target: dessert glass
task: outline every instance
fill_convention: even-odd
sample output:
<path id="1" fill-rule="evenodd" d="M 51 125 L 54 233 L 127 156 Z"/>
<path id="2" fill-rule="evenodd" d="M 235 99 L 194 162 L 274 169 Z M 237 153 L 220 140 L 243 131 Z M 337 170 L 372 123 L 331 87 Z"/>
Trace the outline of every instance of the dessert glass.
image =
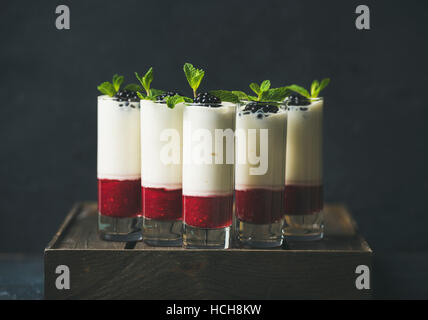
<path id="1" fill-rule="evenodd" d="M 139 102 L 120 101 L 116 98 L 104 95 L 98 97 L 97 160 L 98 195 L 98 225 L 99 233 L 102 239 L 112 241 L 134 241 L 141 240 L 141 221 L 140 212 L 141 208 L 140 181 L 140 115 Z"/>
<path id="2" fill-rule="evenodd" d="M 284 236 L 288 239 L 293 240 L 315 240 L 322 239 L 324 231 L 323 214 L 322 150 L 323 132 L 323 110 L 324 102 L 323 98 L 313 98 L 309 100 L 310 105 L 298 106 L 294 106 L 287 103 L 288 107 L 288 117 L 286 163 L 285 188 L 285 225 L 283 231 Z"/>
<path id="3" fill-rule="evenodd" d="M 184 220 L 183 245 L 187 248 L 228 248 L 230 244 L 230 231 L 232 223 L 233 213 L 234 167 L 234 145 L 235 105 L 230 103 L 223 103 L 216 107 L 193 104 L 186 104 L 183 115 L 183 212 Z"/>

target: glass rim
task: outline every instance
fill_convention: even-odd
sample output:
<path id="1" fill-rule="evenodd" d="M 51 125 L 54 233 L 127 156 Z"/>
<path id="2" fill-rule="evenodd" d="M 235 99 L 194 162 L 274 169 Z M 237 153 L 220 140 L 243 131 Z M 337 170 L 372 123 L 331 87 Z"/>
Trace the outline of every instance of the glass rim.
<path id="1" fill-rule="evenodd" d="M 237 105 L 237 103 L 233 103 L 224 101 L 219 104 L 215 106 L 208 105 L 200 103 L 188 102 L 184 102 L 182 103 L 186 106 L 195 107 L 202 107 L 206 108 L 215 109 L 225 107 L 233 107 Z"/>
<path id="2" fill-rule="evenodd" d="M 132 103 L 140 103 L 140 99 L 136 101 L 119 101 L 117 97 L 113 96 L 113 97 L 106 95 L 99 95 L 98 97 L 97 95 L 97 100 L 114 101 L 118 102 L 119 103 L 127 103 L 125 102 Z"/>
<path id="3" fill-rule="evenodd" d="M 280 105 L 282 106 L 286 106 L 286 102 L 285 100 L 279 101 L 262 101 L 244 100 L 239 100 L 241 101 L 237 104 L 244 105 L 246 105 L 250 103 L 255 102 L 262 104 L 274 104 L 278 106 Z"/>
<path id="4" fill-rule="evenodd" d="M 285 98 L 284 102 L 287 107 L 310 107 L 313 103 L 318 102 L 324 102 L 324 97 L 318 97 L 312 98 L 314 97 L 309 98 L 305 97 L 310 103 L 311 104 L 303 106 L 301 105 L 290 105 L 289 102 L 289 96 Z"/>

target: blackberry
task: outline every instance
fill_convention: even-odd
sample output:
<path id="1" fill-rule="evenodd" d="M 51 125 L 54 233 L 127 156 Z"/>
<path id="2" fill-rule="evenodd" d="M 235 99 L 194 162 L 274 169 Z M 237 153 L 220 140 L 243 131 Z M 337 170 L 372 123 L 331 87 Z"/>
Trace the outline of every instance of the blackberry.
<path id="1" fill-rule="evenodd" d="M 119 90 L 115 95 L 118 101 L 139 102 L 139 97 L 138 97 L 136 92 L 135 91 L 123 90 Z"/>
<path id="2" fill-rule="evenodd" d="M 262 113 L 277 113 L 278 111 L 278 106 L 264 102 L 253 101 L 249 103 L 248 103 L 244 109 L 243 111 L 249 111 L 253 113 L 255 113 L 259 111 L 260 110 L 264 112 Z"/>
<path id="3" fill-rule="evenodd" d="M 288 100 L 288 104 L 292 106 L 306 106 L 310 104 L 310 101 L 305 97 L 301 95 L 297 94 L 292 94 L 294 95 L 289 96 Z"/>
<path id="4" fill-rule="evenodd" d="M 156 100 L 158 101 L 162 101 L 165 100 L 166 97 L 170 96 L 181 95 L 178 92 L 174 91 L 169 91 L 165 93 L 160 95 L 156 96 Z"/>
<path id="5" fill-rule="evenodd" d="M 221 100 L 217 97 L 208 93 L 204 92 L 206 93 L 199 93 L 193 100 L 194 103 L 200 104 L 205 106 L 218 107 L 221 105 Z"/>

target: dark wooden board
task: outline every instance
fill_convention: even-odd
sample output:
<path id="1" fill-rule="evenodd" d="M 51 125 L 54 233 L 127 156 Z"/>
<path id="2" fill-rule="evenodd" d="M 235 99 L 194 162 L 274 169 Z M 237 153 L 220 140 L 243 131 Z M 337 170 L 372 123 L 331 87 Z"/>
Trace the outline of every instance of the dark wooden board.
<path id="1" fill-rule="evenodd" d="M 49 299 L 302 299 L 366 299 L 371 297 L 371 290 L 359 290 L 354 286 L 357 275 L 354 271 L 358 265 L 366 265 L 371 269 L 372 251 L 366 242 L 358 232 L 355 222 L 343 205 L 327 205 L 325 209 L 326 235 L 324 241 L 288 243 L 286 249 L 258 250 L 235 248 L 224 250 L 187 249 L 168 247 L 151 247 L 141 242 L 135 243 L 113 243 L 100 240 L 97 234 L 97 219 L 96 202 L 77 203 L 45 250 L 45 297 Z M 54 282 L 58 276 L 55 272 L 57 265 L 67 265 L 70 270 L 70 289 L 57 290 Z"/>

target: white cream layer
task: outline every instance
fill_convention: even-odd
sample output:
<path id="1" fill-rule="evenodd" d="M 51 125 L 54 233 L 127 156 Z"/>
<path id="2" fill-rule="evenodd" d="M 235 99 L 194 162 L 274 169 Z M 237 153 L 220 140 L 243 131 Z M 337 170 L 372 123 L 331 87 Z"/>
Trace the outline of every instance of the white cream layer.
<path id="1" fill-rule="evenodd" d="M 286 153 L 286 184 L 301 185 L 318 185 L 322 184 L 322 151 L 323 129 L 323 100 L 319 100 L 314 102 L 307 106 L 290 106 L 288 112 L 287 144 Z"/>
<path id="2" fill-rule="evenodd" d="M 110 97 L 104 95 L 98 97 L 98 126 L 97 131 L 98 135 L 97 154 L 97 170 L 99 179 L 107 179 L 124 180 L 137 179 L 141 176 L 140 163 L 140 115 L 139 102 L 130 102 L 127 107 L 125 102 L 120 102 Z"/>
<path id="3" fill-rule="evenodd" d="M 185 159 L 183 163 L 183 195 L 202 196 L 229 195 L 233 193 L 234 185 L 234 164 L 226 164 L 226 148 L 223 149 L 223 160 L 221 164 L 217 164 L 215 160 L 216 156 L 215 149 L 215 141 L 206 141 L 204 138 L 196 139 L 201 128 L 204 132 L 209 131 L 212 137 L 215 137 L 215 129 L 231 129 L 233 134 L 235 126 L 235 104 L 223 103 L 221 107 L 216 108 L 191 105 L 184 108 L 183 119 L 184 124 L 183 131 L 183 156 Z M 192 153 L 198 146 L 207 148 L 212 147 L 212 152 L 207 156 L 212 160 L 210 164 L 194 162 L 192 158 Z M 230 151 L 234 157 L 233 143 Z M 226 138 L 224 138 L 223 143 L 226 147 Z"/>
<path id="4" fill-rule="evenodd" d="M 281 109 L 277 114 L 269 113 L 267 117 L 258 118 L 257 113 L 245 114 L 238 112 L 236 119 L 236 130 L 235 185 L 235 190 L 243 190 L 257 188 L 262 188 L 276 190 L 284 189 L 285 167 L 286 135 L 287 131 L 287 112 Z M 267 150 L 260 145 L 261 141 L 261 129 L 267 129 L 267 139 L 268 137 Z M 250 134 L 248 129 L 256 129 L 257 143 L 255 144 L 249 140 Z M 252 153 L 262 158 L 258 164 L 251 164 L 249 154 Z M 259 172 L 266 172 L 263 174 L 254 174 L 254 167 L 259 167 Z M 267 170 L 260 170 L 267 165 Z M 264 148 L 267 152 L 261 152 Z M 244 158 L 246 163 L 242 163 Z"/>
<path id="5" fill-rule="evenodd" d="M 141 183 L 143 187 L 174 189 L 181 189 L 182 185 L 182 142 L 183 114 L 184 104 L 178 104 L 172 109 L 168 108 L 165 103 L 159 103 L 147 100 L 141 100 L 141 148 L 142 152 L 141 159 Z"/>

